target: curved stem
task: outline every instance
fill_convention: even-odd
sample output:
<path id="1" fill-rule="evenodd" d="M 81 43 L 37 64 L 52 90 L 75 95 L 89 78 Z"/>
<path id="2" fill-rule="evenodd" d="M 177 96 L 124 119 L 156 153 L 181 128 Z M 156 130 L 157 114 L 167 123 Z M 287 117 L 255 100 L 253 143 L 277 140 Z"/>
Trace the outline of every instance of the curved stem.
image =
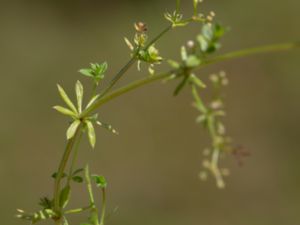
<path id="1" fill-rule="evenodd" d="M 267 53 L 279 51 L 284 51 L 294 49 L 300 47 L 300 42 L 294 42 L 296 43 L 291 43 L 272 45 L 263 46 L 259 47 L 246 49 L 232 52 L 209 59 L 205 61 L 199 66 L 193 69 L 201 69 L 209 65 L 233 59 L 249 56 L 257 54 Z M 156 75 L 139 80 L 131 83 L 126 86 L 120 88 L 108 95 L 102 98 L 101 98 L 92 105 L 82 113 L 82 117 L 86 116 L 107 102 L 121 95 L 138 88 L 150 83 L 167 78 L 167 77 L 177 72 L 173 70 L 168 72 Z"/>

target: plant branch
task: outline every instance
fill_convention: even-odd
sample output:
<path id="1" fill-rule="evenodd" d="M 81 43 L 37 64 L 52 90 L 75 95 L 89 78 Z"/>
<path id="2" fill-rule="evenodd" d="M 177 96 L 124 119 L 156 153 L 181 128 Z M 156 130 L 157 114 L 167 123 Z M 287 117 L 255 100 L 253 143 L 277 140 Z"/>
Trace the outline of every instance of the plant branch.
<path id="1" fill-rule="evenodd" d="M 113 87 L 121 78 L 129 69 L 137 60 L 137 55 L 139 51 L 139 48 L 136 52 L 126 64 L 125 66 L 121 68 L 121 69 L 113 78 L 109 84 L 107 88 L 105 88 L 103 92 L 100 94 L 99 98 L 100 98 L 107 94 Z M 172 26 L 169 26 L 166 28 L 150 41 L 143 49 L 144 50 L 146 50 L 152 45 L 156 42 L 165 34 L 171 29 L 172 29 Z"/>
<path id="2" fill-rule="evenodd" d="M 257 54 L 268 53 L 272 52 L 281 51 L 291 50 L 296 48 L 300 48 L 300 42 L 294 42 L 296 43 L 291 43 L 272 45 L 263 46 L 254 48 L 244 49 L 244 50 L 227 53 L 223 55 L 217 56 L 211 59 L 204 61 L 201 65 L 193 69 L 201 69 L 209 65 L 233 59 L 240 58 Z M 83 117 L 89 114 L 104 104 L 117 97 L 150 83 L 167 78 L 169 75 L 176 73 L 176 71 L 172 70 L 171 71 L 164 73 L 144 78 L 133 82 L 112 92 L 112 93 L 100 99 L 83 112 L 81 116 Z"/>

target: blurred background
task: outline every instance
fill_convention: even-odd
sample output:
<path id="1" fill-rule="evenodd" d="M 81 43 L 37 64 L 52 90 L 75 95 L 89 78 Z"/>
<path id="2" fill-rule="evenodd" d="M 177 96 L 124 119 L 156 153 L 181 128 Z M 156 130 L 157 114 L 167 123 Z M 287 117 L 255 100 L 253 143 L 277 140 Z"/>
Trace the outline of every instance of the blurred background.
<path id="1" fill-rule="evenodd" d="M 91 151 L 86 141 L 82 145 L 79 165 L 83 166 L 89 160 L 92 172 L 105 175 L 109 183 L 109 213 L 117 209 L 110 217 L 106 224 L 142 225 L 291 225 L 300 224 L 300 178 L 299 149 L 300 103 L 299 50 L 287 52 L 255 56 L 215 65 L 201 72 L 198 76 L 205 77 L 211 73 L 226 70 L 230 79 L 230 86 L 226 88 L 227 112 L 226 121 L 228 132 L 236 142 L 251 151 L 252 156 L 247 159 L 243 167 L 238 167 L 236 162 L 230 155 L 221 164 L 231 169 L 231 175 L 227 180 L 226 190 L 218 190 L 212 177 L 206 182 L 199 181 L 198 176 L 203 158 L 202 151 L 209 143 L 208 135 L 194 122 L 197 113 L 191 106 L 192 99 L 188 90 L 175 99 L 172 95 L 176 83 L 164 85 L 158 82 L 127 94 L 104 106 L 99 112 L 101 120 L 113 124 L 121 134 L 117 137 L 101 129 L 97 129 L 98 141 L 95 151 Z M 2 0 L 0 4 L 0 64 L 1 68 L 0 83 L 1 108 L 0 151 L 0 212 L 2 224 L 16 225 L 27 223 L 14 218 L 16 207 L 31 211 L 36 210 L 39 197 L 52 195 L 53 181 L 50 176 L 56 169 L 65 145 L 66 118 L 55 112 L 51 107 L 60 103 L 55 83 L 63 85 L 68 93 L 72 93 L 76 79 L 82 80 L 88 90 L 90 84 L 77 73 L 78 69 L 86 67 L 92 62 L 109 61 L 109 78 L 129 59 L 129 51 L 123 40 L 124 35 L 131 38 L 134 33 L 133 22 L 143 21 L 148 24 L 150 37 L 162 30 L 167 24 L 163 17 L 165 10 L 174 10 L 175 0 L 153 0 L 149 1 L 135 0 L 88 1 L 72 0 L 33 1 Z M 224 37 L 222 52 L 265 44 L 299 40 L 300 2 L 293 0 L 278 1 L 266 0 L 211 0 L 202 5 L 204 12 L 214 10 L 217 14 L 217 19 L 232 30 Z M 198 24 L 172 31 L 157 43 L 163 57 L 177 59 L 181 45 L 201 31 Z M 71 203 L 73 207 L 86 205 L 87 195 L 85 189 L 77 185 Z M 134 67 L 120 83 L 120 85 L 145 76 L 146 70 L 139 74 Z M 188 16 L 192 9 L 192 0 L 183 2 L 183 10 Z M 79 224 L 86 219 L 84 215 L 72 217 L 71 224 Z"/>

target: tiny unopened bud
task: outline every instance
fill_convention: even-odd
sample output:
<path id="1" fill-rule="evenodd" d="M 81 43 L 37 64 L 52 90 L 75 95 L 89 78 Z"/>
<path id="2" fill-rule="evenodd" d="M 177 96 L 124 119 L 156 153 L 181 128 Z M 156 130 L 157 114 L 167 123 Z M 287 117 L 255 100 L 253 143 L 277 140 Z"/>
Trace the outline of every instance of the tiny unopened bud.
<path id="1" fill-rule="evenodd" d="M 138 22 L 134 24 L 134 26 L 137 32 L 138 32 L 142 33 L 147 31 L 148 29 L 147 30 L 147 25 L 145 23 L 141 22 Z"/>
<path id="2" fill-rule="evenodd" d="M 214 21 L 213 20 L 213 16 L 209 15 L 205 18 L 210 22 Z"/>
<path id="3" fill-rule="evenodd" d="M 211 108 L 215 110 L 219 109 L 223 107 L 223 105 L 222 101 L 218 100 L 211 102 L 210 107 L 211 105 Z"/>
<path id="4" fill-rule="evenodd" d="M 229 80 L 227 78 L 223 78 L 225 79 L 222 79 L 222 84 L 223 86 L 227 86 L 229 84 Z"/>
<path id="5" fill-rule="evenodd" d="M 226 76 L 226 72 L 224 71 L 220 71 L 219 75 L 220 75 L 221 78 L 225 78 Z"/>
<path id="6" fill-rule="evenodd" d="M 191 49 L 195 47 L 195 42 L 191 40 L 190 39 L 187 43 L 187 47 Z"/>
<path id="7" fill-rule="evenodd" d="M 199 178 L 204 181 L 206 181 L 208 177 L 207 172 L 203 171 L 202 170 L 199 174 Z"/>
<path id="8" fill-rule="evenodd" d="M 208 156 L 210 153 L 210 149 L 207 148 L 203 150 L 203 154 L 204 156 Z"/>
<path id="9" fill-rule="evenodd" d="M 211 11 L 210 14 L 210 16 L 215 17 L 216 15 L 214 11 Z"/>
<path id="10" fill-rule="evenodd" d="M 211 74 L 209 77 L 212 82 L 215 83 L 219 81 L 219 77 L 215 74 Z"/>

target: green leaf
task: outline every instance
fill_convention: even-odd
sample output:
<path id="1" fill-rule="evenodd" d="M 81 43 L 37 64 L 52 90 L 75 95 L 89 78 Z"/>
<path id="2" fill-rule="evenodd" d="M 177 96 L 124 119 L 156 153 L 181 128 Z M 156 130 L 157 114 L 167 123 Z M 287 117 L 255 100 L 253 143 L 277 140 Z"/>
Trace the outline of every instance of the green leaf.
<path id="1" fill-rule="evenodd" d="M 173 94 L 175 96 L 177 96 L 181 91 L 184 87 L 188 80 L 188 77 L 190 76 L 185 75 L 183 79 L 176 88 Z"/>
<path id="2" fill-rule="evenodd" d="M 91 121 L 86 121 L 86 123 L 88 131 L 88 135 L 89 141 L 93 149 L 95 147 L 96 141 L 96 137 L 94 127 Z"/>
<path id="3" fill-rule="evenodd" d="M 106 188 L 107 186 L 107 182 L 104 176 L 93 175 L 91 176 L 94 181 L 96 182 L 96 186 L 100 188 Z"/>
<path id="4" fill-rule="evenodd" d="M 169 60 L 167 61 L 170 66 L 175 69 L 179 69 L 180 68 L 180 64 L 177 62 L 173 60 Z"/>
<path id="5" fill-rule="evenodd" d="M 57 172 L 54 173 L 50 176 L 55 179 L 56 179 L 56 178 L 58 174 Z M 65 173 L 64 172 L 61 178 L 63 178 L 67 177 L 67 174 Z"/>
<path id="6" fill-rule="evenodd" d="M 61 113 L 65 115 L 70 116 L 74 118 L 77 117 L 77 114 L 69 109 L 65 108 L 61 106 L 54 106 L 53 109 L 54 109 Z"/>
<path id="7" fill-rule="evenodd" d="M 190 82 L 191 82 L 201 88 L 206 88 L 206 87 L 205 83 L 196 76 L 193 74 L 191 75 L 190 76 Z"/>
<path id="8" fill-rule="evenodd" d="M 194 55 L 190 55 L 186 60 L 186 63 L 187 67 L 191 68 L 199 66 L 201 62 L 199 58 L 198 57 Z"/>
<path id="9" fill-rule="evenodd" d="M 207 114 L 208 110 L 204 104 L 201 98 L 198 93 L 195 85 L 193 85 L 192 88 L 192 93 L 195 100 L 195 105 L 198 110 L 204 114 Z"/>
<path id="10" fill-rule="evenodd" d="M 60 95 L 64 101 L 69 107 L 73 112 L 77 114 L 78 113 L 76 108 L 72 102 L 67 95 L 63 88 L 59 85 L 57 85 L 59 93 L 60 93 Z"/>
<path id="11" fill-rule="evenodd" d="M 80 81 L 78 81 L 77 80 L 75 89 L 77 98 L 78 110 L 80 114 L 82 112 L 82 108 L 83 94 L 83 87 Z"/>
<path id="12" fill-rule="evenodd" d="M 94 104 L 99 97 L 101 95 L 97 95 L 93 97 L 87 105 L 86 108 L 88 108 L 93 104 Z"/>
<path id="13" fill-rule="evenodd" d="M 209 47 L 209 43 L 204 36 L 200 35 L 198 35 L 197 39 L 199 43 L 201 51 L 206 52 Z"/>
<path id="14" fill-rule="evenodd" d="M 72 180 L 77 183 L 82 183 L 83 182 L 83 178 L 80 176 L 74 176 L 73 175 Z"/>
<path id="15" fill-rule="evenodd" d="M 183 45 L 181 48 L 181 57 L 183 61 L 186 61 L 188 57 L 186 49 Z"/>
<path id="16" fill-rule="evenodd" d="M 84 169 L 82 168 L 80 168 L 76 170 L 72 173 L 73 176 L 80 173 L 84 171 Z"/>
<path id="17" fill-rule="evenodd" d="M 93 72 L 93 70 L 89 68 L 85 68 L 87 69 L 80 69 L 79 72 L 80 73 L 85 76 L 90 77 L 94 77 Z"/>
<path id="18" fill-rule="evenodd" d="M 68 185 L 62 189 L 60 195 L 60 202 L 59 200 L 60 207 L 65 208 L 67 205 L 70 197 L 71 191 L 71 189 L 69 185 Z"/>
<path id="19" fill-rule="evenodd" d="M 67 138 L 68 140 L 74 137 L 75 134 L 81 122 L 80 120 L 75 120 L 70 126 L 67 131 Z"/>
<path id="20" fill-rule="evenodd" d="M 98 72 L 98 75 L 102 75 L 107 71 L 108 67 L 108 66 L 107 62 L 104 62 L 101 64 L 100 65 L 97 72 Z"/>

